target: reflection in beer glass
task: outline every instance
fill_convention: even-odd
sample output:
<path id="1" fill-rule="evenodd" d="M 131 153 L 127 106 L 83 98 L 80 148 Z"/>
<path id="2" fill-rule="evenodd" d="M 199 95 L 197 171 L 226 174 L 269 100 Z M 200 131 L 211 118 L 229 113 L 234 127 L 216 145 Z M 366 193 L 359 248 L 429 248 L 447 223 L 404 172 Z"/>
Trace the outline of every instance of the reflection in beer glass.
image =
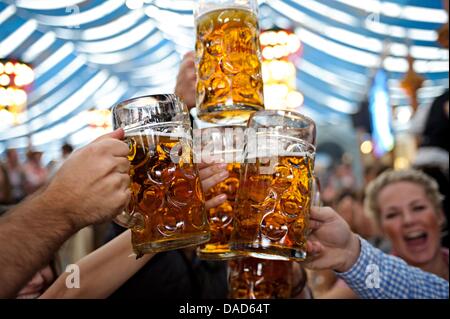
<path id="1" fill-rule="evenodd" d="M 306 256 L 306 243 L 308 231 L 309 215 L 314 177 L 313 173 L 315 152 L 315 124 L 309 119 L 297 113 L 285 111 L 261 111 L 253 114 L 249 121 L 249 128 L 257 129 L 257 135 L 263 135 L 265 142 L 260 145 L 257 138 L 256 152 L 249 152 L 251 142 L 247 133 L 244 149 L 244 161 L 240 177 L 240 186 L 237 199 L 238 208 L 235 214 L 235 222 L 231 240 L 231 250 L 243 251 L 255 257 L 272 259 L 276 258 L 281 259 L 304 260 Z"/>
<path id="2" fill-rule="evenodd" d="M 252 112 L 263 109 L 263 84 L 261 68 L 261 53 L 259 39 L 259 28 L 257 16 L 258 6 L 256 0 L 199 0 L 194 11 L 196 28 L 196 72 L 197 76 L 196 95 L 196 103 L 199 117 L 205 121 L 223 124 L 232 124 L 245 123 Z"/>
<path id="3" fill-rule="evenodd" d="M 294 298 L 298 296 L 306 285 L 306 271 L 294 262 L 288 261 L 270 260 L 248 257 L 238 259 L 230 260 L 228 266 L 229 299 L 285 299 Z"/>
<path id="4" fill-rule="evenodd" d="M 186 107 L 173 95 L 158 95 L 138 98 L 119 103 L 113 110 L 114 128 L 123 127 L 125 131 L 125 141 L 129 144 L 130 178 L 131 199 L 126 212 L 120 215 L 120 219 L 116 219 L 118 223 L 131 228 L 133 249 L 138 256 L 147 253 L 152 253 L 200 244 L 208 240 L 210 235 L 204 208 L 204 200 L 197 170 L 193 163 L 192 148 L 192 136 Z"/>

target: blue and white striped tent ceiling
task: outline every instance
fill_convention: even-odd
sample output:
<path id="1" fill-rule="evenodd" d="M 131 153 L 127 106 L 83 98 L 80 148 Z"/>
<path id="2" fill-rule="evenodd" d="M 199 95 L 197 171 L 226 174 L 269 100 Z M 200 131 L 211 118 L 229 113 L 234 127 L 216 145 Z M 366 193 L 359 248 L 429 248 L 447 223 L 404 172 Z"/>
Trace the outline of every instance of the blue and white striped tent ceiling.
<path id="1" fill-rule="evenodd" d="M 78 145 L 90 140 L 89 131 L 83 111 L 94 108 L 108 108 L 119 100 L 139 95 L 173 91 L 179 63 L 183 54 L 194 47 L 194 35 L 192 9 L 194 1 L 186 0 L 90 0 L 24 0 L 10 1 L 0 0 L 0 58 L 13 57 L 31 63 L 35 69 L 36 79 L 29 97 L 28 109 L 20 125 L 2 130 L 0 124 L 0 154 L 5 147 L 27 147 L 29 135 L 37 148 L 45 148 L 67 139 Z M 384 65 L 389 72 L 392 103 L 396 105 L 408 105 L 408 100 L 398 85 L 407 68 L 407 43 L 411 44 L 411 55 L 416 58 L 415 69 L 427 79 L 419 94 L 420 101 L 424 106 L 448 87 L 448 51 L 438 47 L 436 30 L 448 21 L 441 0 L 268 0 L 259 1 L 261 27 L 265 29 L 275 26 L 295 28 L 303 44 L 303 55 L 297 66 L 297 86 L 305 95 L 304 110 L 318 120 L 348 119 L 348 114 L 355 112 L 364 96 L 372 69 L 378 66 L 386 38 L 391 44 Z M 142 7 L 136 6 L 140 2 L 144 2 Z"/>

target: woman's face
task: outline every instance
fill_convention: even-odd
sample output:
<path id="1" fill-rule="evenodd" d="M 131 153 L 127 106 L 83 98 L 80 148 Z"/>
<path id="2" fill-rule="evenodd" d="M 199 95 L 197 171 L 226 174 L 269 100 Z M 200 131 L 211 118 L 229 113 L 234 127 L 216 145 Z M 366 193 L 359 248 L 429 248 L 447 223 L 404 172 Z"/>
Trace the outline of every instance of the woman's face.
<path id="1" fill-rule="evenodd" d="M 383 231 L 391 240 L 395 253 L 412 265 L 419 266 L 432 260 L 439 252 L 441 246 L 440 241 L 440 232 L 444 219 L 442 211 L 437 211 L 426 195 L 423 187 L 416 183 L 404 181 L 399 181 L 386 186 L 378 193 L 377 204 L 380 209 L 381 225 Z"/>
<path id="2" fill-rule="evenodd" d="M 37 272 L 34 276 L 21 291 L 17 294 L 17 299 L 34 299 L 39 297 L 50 285 L 54 280 L 54 274 L 49 264 L 46 267 Z"/>

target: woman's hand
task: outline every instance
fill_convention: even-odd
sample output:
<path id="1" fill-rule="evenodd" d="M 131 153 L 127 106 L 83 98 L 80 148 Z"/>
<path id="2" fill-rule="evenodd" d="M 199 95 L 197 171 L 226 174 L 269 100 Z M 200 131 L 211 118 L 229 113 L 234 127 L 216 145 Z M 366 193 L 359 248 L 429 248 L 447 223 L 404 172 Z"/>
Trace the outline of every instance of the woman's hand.
<path id="1" fill-rule="evenodd" d="M 199 164 L 199 174 L 202 185 L 203 190 L 205 193 L 211 188 L 223 181 L 229 176 L 229 174 L 226 168 L 228 164 Z M 210 209 L 218 206 L 225 202 L 227 198 L 226 194 L 220 194 L 205 202 L 205 208 Z"/>
<path id="2" fill-rule="evenodd" d="M 307 244 L 308 259 L 304 262 L 307 268 L 319 270 L 328 269 L 332 269 L 339 272 L 346 272 L 352 267 L 359 257 L 360 251 L 360 245 L 358 236 L 352 232 L 349 226 L 341 216 L 332 209 L 328 207 L 312 207 L 310 217 L 310 228 L 312 231 Z"/>

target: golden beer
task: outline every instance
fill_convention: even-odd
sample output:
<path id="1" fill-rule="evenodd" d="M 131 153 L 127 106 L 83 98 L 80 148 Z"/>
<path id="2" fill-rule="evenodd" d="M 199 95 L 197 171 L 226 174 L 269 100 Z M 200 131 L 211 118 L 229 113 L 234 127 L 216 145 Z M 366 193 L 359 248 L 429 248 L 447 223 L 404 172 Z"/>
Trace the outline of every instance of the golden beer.
<path id="1" fill-rule="evenodd" d="M 224 259 L 234 257 L 236 254 L 230 250 L 229 243 L 233 227 L 234 213 L 236 209 L 236 197 L 239 186 L 240 163 L 230 163 L 226 165 L 230 176 L 222 182 L 213 187 L 205 193 L 206 200 L 212 199 L 212 198 L 221 194 L 227 194 L 227 199 L 224 203 L 217 207 L 209 209 L 208 214 L 207 213 L 211 234 L 211 238 L 209 242 L 200 246 L 197 252 L 198 256 L 203 259 Z"/>
<path id="2" fill-rule="evenodd" d="M 225 202 L 217 207 L 209 209 L 207 214 L 210 227 L 211 237 L 210 241 L 200 246 L 197 250 L 197 255 L 203 259 L 213 259 L 217 260 L 234 258 L 238 255 L 237 252 L 230 250 L 229 242 L 233 228 L 234 218 L 236 207 L 236 197 L 239 187 L 240 170 L 242 158 L 245 129 L 243 125 L 236 125 L 232 126 L 225 126 L 205 128 L 201 130 L 201 151 L 195 153 L 202 153 L 202 162 L 214 164 L 221 163 L 226 163 L 226 168 L 228 172 L 228 176 L 224 181 L 205 191 L 205 199 L 209 200 L 221 194 L 225 194 L 227 198 Z"/>
<path id="3" fill-rule="evenodd" d="M 196 23 L 197 38 L 196 43 L 196 71 L 197 75 L 196 104 L 200 118 L 208 122 L 233 124 L 246 122 L 253 111 L 263 109 L 263 84 L 261 68 L 261 55 L 259 39 L 259 28 L 256 14 L 249 9 L 236 7 L 229 7 L 205 12 L 196 18 Z"/>
<path id="4" fill-rule="evenodd" d="M 128 158 L 131 164 L 130 173 L 131 182 L 130 187 L 132 194 L 130 203 L 128 207 L 128 213 L 133 216 L 134 221 L 131 227 L 132 233 L 132 242 L 135 253 L 139 256 L 145 253 L 181 248 L 202 243 L 209 240 L 209 229 L 204 212 L 204 200 L 198 175 L 192 160 L 189 140 L 185 137 L 153 131 L 151 135 L 144 133 L 127 133 L 126 140 L 130 146 L 130 150 Z"/>
<path id="5" fill-rule="evenodd" d="M 256 258 L 246 257 L 240 259 L 230 260 L 228 265 L 229 271 L 229 298 L 234 299 L 286 299 L 294 297 L 302 290 L 305 284 L 305 278 L 294 278 L 293 263 L 288 261 L 272 260 L 267 260 Z M 305 277 L 304 273 L 300 273 L 301 276 Z"/>
<path id="6" fill-rule="evenodd" d="M 313 154 L 308 152 L 289 153 L 276 157 L 267 158 L 261 157 L 252 160 L 247 159 L 244 165 L 240 183 L 240 189 L 237 202 L 237 210 L 235 214 L 235 228 L 232 239 L 232 249 L 247 251 L 253 256 L 299 260 L 303 260 L 306 256 L 306 237 L 307 233 L 311 200 L 311 192 L 313 177 Z"/>

